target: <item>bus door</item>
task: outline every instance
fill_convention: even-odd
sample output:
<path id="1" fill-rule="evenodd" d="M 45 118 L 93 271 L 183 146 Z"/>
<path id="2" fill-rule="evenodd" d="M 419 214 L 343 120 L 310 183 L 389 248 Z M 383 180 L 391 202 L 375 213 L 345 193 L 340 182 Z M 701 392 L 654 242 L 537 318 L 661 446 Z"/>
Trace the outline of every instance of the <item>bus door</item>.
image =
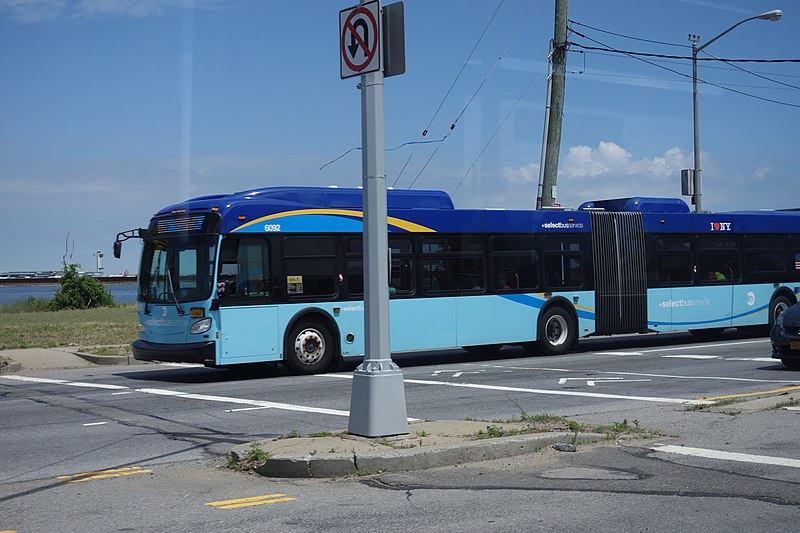
<path id="1" fill-rule="evenodd" d="M 637 333 L 647 331 L 647 282 L 645 244 L 642 217 L 641 213 L 613 212 L 591 212 L 592 228 L 593 268 L 595 286 L 596 334 Z"/>
<path id="2" fill-rule="evenodd" d="M 271 273 L 269 266 L 269 244 L 265 239 L 257 237 L 226 237 L 221 241 L 217 289 L 219 300 L 218 325 L 220 348 L 218 352 L 218 364 L 228 364 L 279 360 L 281 351 L 281 336 L 278 330 L 278 307 L 272 304 Z"/>

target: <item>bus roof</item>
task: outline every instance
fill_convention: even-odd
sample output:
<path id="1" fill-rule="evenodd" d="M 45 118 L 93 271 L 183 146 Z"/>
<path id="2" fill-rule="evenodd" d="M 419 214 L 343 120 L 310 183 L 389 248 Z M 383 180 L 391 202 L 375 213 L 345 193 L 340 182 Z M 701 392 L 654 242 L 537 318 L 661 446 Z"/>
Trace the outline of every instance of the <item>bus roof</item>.
<path id="1" fill-rule="evenodd" d="M 591 213 L 601 211 L 641 213 L 645 232 L 701 234 L 708 233 L 781 233 L 795 230 L 800 224 L 800 210 L 783 210 L 693 214 L 682 199 L 637 197 L 612 199 L 585 202 L 576 210 L 526 210 L 456 209 L 446 192 L 434 190 L 388 190 L 389 231 L 473 233 L 524 233 L 533 232 L 586 233 L 591 229 Z M 304 187 L 270 187 L 252 189 L 229 194 L 197 197 L 165 208 L 157 213 L 157 218 L 170 214 L 217 211 L 222 217 L 222 232 L 361 232 L 363 189 L 351 188 Z"/>
<path id="2" fill-rule="evenodd" d="M 269 187 L 251 189 L 224 195 L 213 195 L 197 197 L 165 208 L 158 212 L 156 216 L 171 213 L 178 210 L 195 211 L 206 211 L 216 208 L 224 216 L 226 211 L 245 205 L 262 207 L 276 205 L 286 208 L 305 209 L 315 208 L 344 209 L 362 209 L 363 190 L 358 188 L 314 187 Z M 435 190 L 401 190 L 389 189 L 387 196 L 389 209 L 455 209 L 452 201 L 446 192 Z"/>

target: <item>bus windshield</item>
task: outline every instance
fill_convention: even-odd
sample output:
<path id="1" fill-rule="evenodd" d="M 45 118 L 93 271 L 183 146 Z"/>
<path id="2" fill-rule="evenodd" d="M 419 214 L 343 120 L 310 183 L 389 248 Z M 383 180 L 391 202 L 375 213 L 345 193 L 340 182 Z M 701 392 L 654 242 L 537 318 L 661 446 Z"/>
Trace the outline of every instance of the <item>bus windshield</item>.
<path id="1" fill-rule="evenodd" d="M 213 235 L 182 235 L 178 236 L 146 240 L 143 249 L 139 280 L 138 300 L 150 303 L 171 303 L 203 300 L 209 298 L 212 290 L 217 237 Z"/>

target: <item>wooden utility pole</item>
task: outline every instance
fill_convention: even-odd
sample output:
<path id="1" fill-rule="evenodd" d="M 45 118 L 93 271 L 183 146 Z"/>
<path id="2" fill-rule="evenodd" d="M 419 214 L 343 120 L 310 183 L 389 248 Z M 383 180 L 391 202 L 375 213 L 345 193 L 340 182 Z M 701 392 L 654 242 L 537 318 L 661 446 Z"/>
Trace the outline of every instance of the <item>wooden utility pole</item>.
<path id="1" fill-rule="evenodd" d="M 568 0 L 555 0 L 555 15 L 554 36 L 551 47 L 550 68 L 551 72 L 549 82 L 547 107 L 545 121 L 545 135 L 543 141 L 543 156 L 540 162 L 540 188 L 537 199 L 537 208 L 552 206 L 555 200 L 559 157 L 565 88 L 565 80 L 567 36 Z"/>

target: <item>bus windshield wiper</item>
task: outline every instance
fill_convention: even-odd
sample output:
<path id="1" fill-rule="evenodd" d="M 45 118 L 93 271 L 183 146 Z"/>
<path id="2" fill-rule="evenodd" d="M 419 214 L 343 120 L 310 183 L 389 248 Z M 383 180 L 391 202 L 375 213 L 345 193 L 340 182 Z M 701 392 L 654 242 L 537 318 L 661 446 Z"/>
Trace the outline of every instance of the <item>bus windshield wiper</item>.
<path id="1" fill-rule="evenodd" d="M 179 302 L 175 294 L 173 284 L 171 273 L 171 268 L 166 268 L 167 277 L 169 286 L 169 291 L 172 296 L 173 300 L 175 304 L 179 314 L 181 315 L 186 314 Z"/>

